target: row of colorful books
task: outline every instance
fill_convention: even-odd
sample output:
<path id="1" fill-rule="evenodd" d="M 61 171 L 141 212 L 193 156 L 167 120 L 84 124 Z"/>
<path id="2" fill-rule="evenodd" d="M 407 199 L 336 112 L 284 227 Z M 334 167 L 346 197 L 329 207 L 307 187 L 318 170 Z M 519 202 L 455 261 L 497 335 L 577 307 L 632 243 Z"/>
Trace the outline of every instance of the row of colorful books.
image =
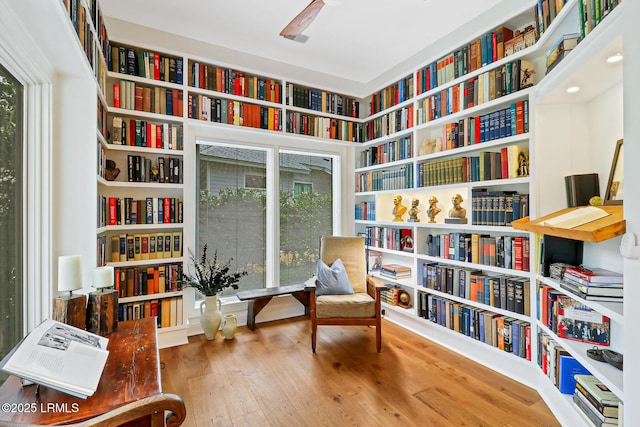
<path id="1" fill-rule="evenodd" d="M 471 263 L 525 271 L 530 271 L 530 237 L 502 235 L 491 236 L 486 234 L 458 232 L 440 234 L 428 234 L 426 241 L 426 255 Z"/>
<path id="2" fill-rule="evenodd" d="M 365 233 L 365 243 L 368 247 L 389 249 L 398 251 L 413 252 L 413 230 L 409 228 L 400 228 L 380 226 L 367 226 Z"/>
<path id="3" fill-rule="evenodd" d="M 113 72 L 173 83 L 179 84 L 183 84 L 183 61 L 182 57 L 176 57 L 150 51 L 144 49 L 117 45 L 112 43 L 108 52 L 109 54 L 107 59 L 109 70 Z"/>
<path id="4" fill-rule="evenodd" d="M 157 328 L 166 328 L 174 326 L 178 326 L 183 324 L 183 302 L 182 297 L 174 297 L 163 299 L 120 304 L 118 310 L 118 321 L 135 320 L 150 317 L 157 317 Z"/>
<path id="5" fill-rule="evenodd" d="M 564 293 L 546 285 L 542 285 L 538 293 L 540 310 L 539 314 L 539 320 L 559 337 L 604 346 L 609 346 L 611 341 L 610 319 Z"/>
<path id="6" fill-rule="evenodd" d="M 111 262 L 122 262 L 159 259 L 178 258 L 182 256 L 182 249 L 183 235 L 182 231 L 166 231 L 168 232 L 146 233 L 122 234 L 110 237 L 111 251 L 109 252 L 111 256 Z M 99 239 L 103 238 L 105 236 L 100 236 Z"/>
<path id="7" fill-rule="evenodd" d="M 414 105 L 409 105 L 376 118 L 368 121 L 364 124 L 363 135 L 366 139 L 365 141 L 369 141 L 405 130 L 412 128 L 414 125 Z"/>
<path id="8" fill-rule="evenodd" d="M 121 198 L 113 196 L 100 196 L 99 212 L 100 216 L 99 226 L 116 225 L 145 224 L 181 224 L 183 217 L 183 205 L 182 201 L 176 198 L 164 197 L 148 197 L 144 199 L 134 199 L 130 197 Z"/>
<path id="9" fill-rule="evenodd" d="M 355 118 L 359 118 L 359 101 L 353 98 L 317 89 L 303 87 L 289 82 L 287 85 L 287 105 L 314 110 L 316 111 Z"/>
<path id="10" fill-rule="evenodd" d="M 405 101 L 413 97 L 414 89 L 414 78 L 412 74 L 402 79 L 371 95 L 370 108 L 370 114 L 372 115 Z"/>
<path id="11" fill-rule="evenodd" d="M 182 183 L 183 179 L 183 159 L 176 157 L 158 157 L 154 159 L 139 155 L 128 154 L 127 157 L 127 182 L 149 183 L 153 182 L 162 183 L 170 183 L 175 184 Z"/>
<path id="12" fill-rule="evenodd" d="M 160 294 L 182 290 L 181 280 L 182 264 L 162 264 L 162 265 L 143 267 L 116 267 L 114 270 L 114 284 L 120 298 L 154 294 Z"/>
<path id="13" fill-rule="evenodd" d="M 360 161 L 358 167 L 365 167 L 377 165 L 408 159 L 413 157 L 413 139 L 411 135 L 409 135 L 362 150 L 360 154 Z"/>
<path id="14" fill-rule="evenodd" d="M 509 226 L 512 222 L 524 217 L 529 216 L 529 194 L 519 194 L 512 191 L 488 191 L 485 189 L 472 189 L 471 212 L 472 221 L 474 225 L 501 226 Z"/>
<path id="15" fill-rule="evenodd" d="M 111 138 L 110 143 L 118 145 L 122 145 L 173 150 L 183 150 L 183 126 L 169 123 L 152 123 L 144 120 L 128 119 L 118 116 L 112 117 Z"/>
<path id="16" fill-rule="evenodd" d="M 535 71 L 532 62 L 524 60 L 516 60 L 494 69 L 442 90 L 418 102 L 418 111 L 417 118 L 418 124 L 429 122 L 499 98 L 529 87 L 535 83 Z"/>
<path id="17" fill-rule="evenodd" d="M 188 118 L 227 124 L 272 130 L 279 130 L 282 119 L 282 112 L 279 108 L 268 107 L 222 98 L 214 98 L 203 95 L 188 94 Z"/>
<path id="18" fill-rule="evenodd" d="M 178 89 L 173 89 L 161 87 L 152 87 L 140 85 L 130 81 L 123 80 L 113 84 L 113 107 L 144 112 L 181 117 L 183 113 L 183 91 Z"/>
<path id="19" fill-rule="evenodd" d="M 499 349 L 531 361 L 531 327 L 529 322 L 502 315 L 486 310 L 449 300 L 429 293 L 418 292 L 418 315 L 442 326 Z"/>
<path id="20" fill-rule="evenodd" d="M 286 132 L 323 138 L 351 142 L 362 142 L 363 124 L 345 120 L 327 117 L 323 117 L 292 111 L 287 111 L 286 116 Z"/>
<path id="21" fill-rule="evenodd" d="M 387 190 L 410 189 L 414 186 L 413 165 L 409 164 L 386 170 L 378 170 L 358 173 L 356 177 L 356 192 L 380 191 Z"/>
<path id="22" fill-rule="evenodd" d="M 363 201 L 355 205 L 355 220 L 362 220 L 375 221 L 376 215 L 376 201 Z"/>
<path id="23" fill-rule="evenodd" d="M 276 80 L 253 75 L 243 72 L 223 67 L 219 67 L 193 61 L 189 62 L 189 86 L 202 89 L 240 96 L 277 103 L 281 103 L 282 92 L 281 83 Z"/>
<path id="24" fill-rule="evenodd" d="M 477 156 L 463 156 L 450 158 L 422 163 L 418 164 L 418 182 L 421 187 L 434 186 L 461 183 L 525 177 L 529 175 L 528 160 L 528 147 L 512 145 L 495 152 L 489 151 L 480 151 Z"/>
<path id="25" fill-rule="evenodd" d="M 528 100 L 522 100 L 510 104 L 509 107 L 476 116 L 467 117 L 456 122 L 449 123 L 442 126 L 441 133 L 441 144 L 440 151 L 444 151 L 493 140 L 521 134 L 525 133 L 529 131 L 528 111 Z"/>
<path id="26" fill-rule="evenodd" d="M 528 315 L 530 311 L 529 297 L 530 293 L 530 281 L 526 278 L 509 275 L 489 275 L 478 269 L 458 267 L 440 263 L 430 263 L 424 262 L 422 266 L 421 275 L 419 282 L 423 287 L 494 307 L 510 311 L 514 313 Z"/>

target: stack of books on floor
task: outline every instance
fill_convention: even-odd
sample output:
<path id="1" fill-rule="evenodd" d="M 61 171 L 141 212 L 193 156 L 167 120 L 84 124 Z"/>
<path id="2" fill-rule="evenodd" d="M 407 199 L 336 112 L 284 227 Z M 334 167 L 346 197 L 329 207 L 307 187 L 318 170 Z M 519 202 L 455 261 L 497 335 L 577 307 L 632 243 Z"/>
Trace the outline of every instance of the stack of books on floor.
<path id="1" fill-rule="evenodd" d="M 621 404 L 620 399 L 603 384 L 594 375 L 575 375 L 576 388 L 573 396 L 573 400 L 579 411 L 591 424 L 597 427 L 614 427 L 619 425 L 618 418 Z"/>
<path id="2" fill-rule="evenodd" d="M 587 300 L 598 301 L 623 302 L 623 275 L 616 272 L 601 268 L 571 267 L 566 267 L 561 283 L 562 287 Z"/>
<path id="3" fill-rule="evenodd" d="M 410 267 L 397 264 L 383 264 L 380 270 L 380 275 L 394 279 L 411 278 L 411 269 Z"/>

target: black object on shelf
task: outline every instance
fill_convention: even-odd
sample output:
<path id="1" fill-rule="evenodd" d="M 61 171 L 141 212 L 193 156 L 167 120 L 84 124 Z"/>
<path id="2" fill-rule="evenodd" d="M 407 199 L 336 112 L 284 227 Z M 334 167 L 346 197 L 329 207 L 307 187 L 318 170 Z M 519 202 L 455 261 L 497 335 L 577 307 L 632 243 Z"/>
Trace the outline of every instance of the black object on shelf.
<path id="1" fill-rule="evenodd" d="M 590 173 L 588 174 L 582 174 L 565 176 L 565 182 L 567 201 L 567 207 L 585 206 L 589 205 L 590 198 L 594 196 L 600 196 L 598 173 Z"/>

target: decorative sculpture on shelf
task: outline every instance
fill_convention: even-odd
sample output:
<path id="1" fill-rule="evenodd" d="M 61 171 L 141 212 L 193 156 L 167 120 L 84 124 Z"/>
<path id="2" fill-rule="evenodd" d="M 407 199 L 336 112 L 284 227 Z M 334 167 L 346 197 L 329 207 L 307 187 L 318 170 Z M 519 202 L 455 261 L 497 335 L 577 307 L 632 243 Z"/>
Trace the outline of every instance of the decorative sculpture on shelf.
<path id="1" fill-rule="evenodd" d="M 453 206 L 449 213 L 448 218 L 445 219 L 445 223 L 466 224 L 467 222 L 466 213 L 466 209 L 461 206 L 463 199 L 460 194 L 455 194 L 451 199 Z"/>
<path id="2" fill-rule="evenodd" d="M 113 181 L 116 179 L 120 172 L 120 170 L 116 165 L 115 161 L 111 160 L 106 160 L 105 175 L 105 179 L 108 181 Z"/>
<path id="3" fill-rule="evenodd" d="M 429 200 L 429 209 L 428 207 L 427 213 L 430 219 L 429 223 L 436 223 L 435 218 L 441 211 L 441 209 L 437 206 L 438 200 L 435 196 L 431 196 Z"/>
<path id="4" fill-rule="evenodd" d="M 420 221 L 417 217 L 417 216 L 420 211 L 418 208 L 419 202 L 418 198 L 413 198 L 412 201 L 411 208 L 409 211 L 410 218 L 407 220 L 410 222 L 420 222 Z"/>
<path id="5" fill-rule="evenodd" d="M 407 211 L 407 207 L 403 205 L 402 204 L 402 196 L 400 195 L 395 195 L 393 200 L 394 206 L 392 213 L 394 217 L 393 222 L 401 222 L 403 221 L 402 217 Z"/>

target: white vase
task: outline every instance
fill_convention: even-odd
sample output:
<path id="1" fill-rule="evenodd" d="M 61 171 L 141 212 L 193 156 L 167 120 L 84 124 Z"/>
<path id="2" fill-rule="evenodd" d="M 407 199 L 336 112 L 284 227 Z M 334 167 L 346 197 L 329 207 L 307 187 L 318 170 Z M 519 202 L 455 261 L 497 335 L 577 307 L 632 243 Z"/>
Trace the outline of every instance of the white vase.
<path id="1" fill-rule="evenodd" d="M 221 306 L 221 302 L 217 300 L 217 296 L 206 296 L 205 301 L 201 302 L 200 309 L 201 313 L 200 322 L 203 331 L 208 340 L 213 340 L 219 330 L 222 319 Z"/>
<path id="2" fill-rule="evenodd" d="M 223 319 L 222 328 L 223 333 L 226 339 L 233 339 L 235 334 L 237 330 L 237 317 L 233 314 L 226 314 Z"/>

